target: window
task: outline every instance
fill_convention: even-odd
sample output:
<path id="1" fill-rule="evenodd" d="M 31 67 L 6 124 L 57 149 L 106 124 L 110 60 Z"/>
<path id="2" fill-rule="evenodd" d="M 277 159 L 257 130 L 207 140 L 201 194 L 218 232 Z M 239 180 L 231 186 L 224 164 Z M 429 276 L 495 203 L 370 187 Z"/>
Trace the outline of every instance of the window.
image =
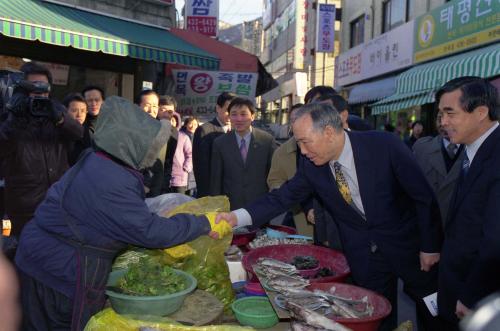
<path id="1" fill-rule="evenodd" d="M 393 29 L 396 27 L 401 25 L 408 21 L 410 9 L 413 8 L 413 0 L 389 0 L 383 3 L 383 33 L 384 33 Z"/>
<path id="2" fill-rule="evenodd" d="M 350 46 L 351 48 L 364 42 L 364 15 L 362 15 L 350 23 Z"/>

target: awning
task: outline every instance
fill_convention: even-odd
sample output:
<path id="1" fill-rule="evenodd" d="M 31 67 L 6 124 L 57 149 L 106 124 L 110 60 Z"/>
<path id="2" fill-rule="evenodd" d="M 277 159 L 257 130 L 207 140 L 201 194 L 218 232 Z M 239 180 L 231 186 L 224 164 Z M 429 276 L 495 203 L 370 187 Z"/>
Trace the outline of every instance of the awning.
<path id="1" fill-rule="evenodd" d="M 176 63 L 213 70 L 217 70 L 219 65 L 219 59 L 207 52 L 194 46 L 171 34 L 167 29 L 128 21 L 66 6 L 35 0 L 0 0 L 0 34 L 10 37 L 42 42 L 60 46 L 71 46 L 78 49 L 103 53 L 120 56 L 127 56 L 144 60 L 168 63 Z"/>
<path id="2" fill-rule="evenodd" d="M 396 94 L 382 100 L 372 105 L 372 110 L 371 114 L 376 115 L 407 108 L 432 102 L 434 102 L 434 94 L 432 90 L 428 90 L 426 91 L 421 91 L 413 93 L 408 93 Z"/>
<path id="3" fill-rule="evenodd" d="M 384 98 L 393 94 L 396 92 L 396 76 L 386 78 L 371 82 L 355 85 L 351 90 L 349 94 L 348 101 L 349 104 L 354 104 L 368 102 L 378 100 Z"/>
<path id="4" fill-rule="evenodd" d="M 372 114 L 380 114 L 385 112 L 398 110 L 427 103 L 434 102 L 434 92 L 448 81 L 455 78 L 463 76 L 477 76 L 485 78 L 492 77 L 500 75 L 500 43 L 458 55 L 416 66 L 399 75 L 397 79 L 397 83 L 396 94 L 373 104 L 372 105 Z"/>

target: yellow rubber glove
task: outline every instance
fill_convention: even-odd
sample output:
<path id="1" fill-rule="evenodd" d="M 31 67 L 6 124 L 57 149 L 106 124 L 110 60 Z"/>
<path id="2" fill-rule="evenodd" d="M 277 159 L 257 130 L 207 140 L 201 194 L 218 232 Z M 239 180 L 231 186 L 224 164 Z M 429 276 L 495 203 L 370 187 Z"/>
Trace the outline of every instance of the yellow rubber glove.
<path id="1" fill-rule="evenodd" d="M 211 230 L 218 233 L 220 239 L 227 235 L 228 234 L 232 233 L 232 229 L 231 225 L 224 220 L 222 220 L 218 223 L 216 225 L 215 221 L 216 215 L 219 213 L 215 212 L 209 212 L 205 214 L 210 224 L 211 228 Z"/>

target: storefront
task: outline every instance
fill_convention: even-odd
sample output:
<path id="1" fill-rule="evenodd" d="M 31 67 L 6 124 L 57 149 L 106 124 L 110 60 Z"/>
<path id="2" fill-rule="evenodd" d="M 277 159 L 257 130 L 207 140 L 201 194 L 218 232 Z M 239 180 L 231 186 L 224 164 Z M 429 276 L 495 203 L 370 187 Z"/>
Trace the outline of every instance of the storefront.
<path id="1" fill-rule="evenodd" d="M 211 70 L 217 70 L 219 66 L 219 58 L 173 35 L 164 28 L 96 13 L 88 10 L 79 9 L 65 5 L 33 0 L 22 0 L 16 1 L 0 0 L 2 11 L 0 15 L 0 55 L 9 57 L 9 64 L 22 64 L 22 59 L 49 62 L 51 67 L 63 65 L 67 77 L 54 86 L 54 95 L 59 98 L 69 92 L 79 91 L 86 85 L 90 84 L 103 86 L 107 94 L 116 94 L 131 98 L 144 86 L 150 85 L 160 93 L 164 84 L 164 63 L 179 63 L 190 67 Z M 3 68 L 18 69 L 9 65 L 2 61 Z"/>

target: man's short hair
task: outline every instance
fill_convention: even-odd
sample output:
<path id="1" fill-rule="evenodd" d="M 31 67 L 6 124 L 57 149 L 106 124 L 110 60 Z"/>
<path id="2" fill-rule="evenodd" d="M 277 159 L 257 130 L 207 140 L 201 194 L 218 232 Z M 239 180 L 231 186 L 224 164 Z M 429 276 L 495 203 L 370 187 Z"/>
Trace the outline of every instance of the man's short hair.
<path id="1" fill-rule="evenodd" d="M 160 96 L 159 100 L 159 104 L 160 106 L 167 105 L 173 105 L 175 109 L 176 107 L 177 109 L 177 103 L 175 98 L 169 95 L 162 95 L 164 96 Z"/>
<path id="2" fill-rule="evenodd" d="M 64 97 L 62 104 L 67 108 L 69 108 L 70 103 L 75 101 L 80 102 L 84 102 L 82 103 L 86 104 L 84 97 L 79 93 L 71 93 Z"/>
<path id="3" fill-rule="evenodd" d="M 21 66 L 20 71 L 24 73 L 26 78 L 27 78 L 28 75 L 37 74 L 44 75 L 48 78 L 48 83 L 52 85 L 52 75 L 50 71 L 44 66 L 38 63 L 34 62 L 27 62 Z"/>
<path id="4" fill-rule="evenodd" d="M 153 90 L 148 89 L 144 89 L 146 90 L 143 90 L 137 95 L 135 99 L 135 103 L 138 105 L 140 105 L 143 96 L 154 95 L 156 95 L 158 98 L 159 100 L 159 96 L 158 93 Z"/>
<path id="5" fill-rule="evenodd" d="M 92 90 L 96 90 L 100 92 L 101 96 L 101 97 L 104 101 L 105 97 L 105 93 L 103 89 L 101 87 L 93 85 L 88 85 L 82 90 L 81 95 L 85 96 L 85 93 Z"/>
<path id="6" fill-rule="evenodd" d="M 337 131 L 343 131 L 343 124 L 339 112 L 334 109 L 330 104 L 322 103 L 310 103 L 312 104 L 307 104 L 300 108 L 295 112 L 295 121 L 308 114 L 310 115 L 312 120 L 314 129 L 318 131 L 322 131 L 328 126 L 330 126 Z"/>
<path id="7" fill-rule="evenodd" d="M 245 98 L 239 97 L 235 97 L 237 98 L 232 99 L 228 107 L 228 111 L 230 112 L 233 107 L 238 107 L 247 106 L 251 113 L 253 114 L 257 111 L 256 110 L 255 106 L 251 100 Z"/>
<path id="8" fill-rule="evenodd" d="M 306 94 L 304 98 L 304 102 L 307 104 L 311 102 L 314 97 L 318 94 L 322 95 L 327 94 L 337 94 L 337 92 L 333 87 L 321 85 L 320 86 L 316 86 L 310 89 Z"/>
<path id="9" fill-rule="evenodd" d="M 347 111 L 349 111 L 349 106 L 347 101 L 341 96 L 337 94 L 322 94 L 316 101 L 322 102 L 323 101 L 330 101 L 335 109 L 340 112 Z"/>
<path id="10" fill-rule="evenodd" d="M 479 77 L 469 76 L 465 76 L 450 80 L 441 87 L 436 93 L 436 102 L 438 105 L 443 94 L 459 90 L 463 93 L 459 101 L 462 108 L 467 112 L 472 113 L 478 106 L 487 106 L 489 118 L 493 121 L 498 120 L 498 92 L 494 86 L 487 80 Z"/>
<path id="11" fill-rule="evenodd" d="M 219 95 L 216 102 L 219 107 L 223 107 L 226 102 L 229 101 L 230 101 L 237 97 L 237 95 L 233 93 L 229 92 L 223 92 L 223 93 Z"/>

